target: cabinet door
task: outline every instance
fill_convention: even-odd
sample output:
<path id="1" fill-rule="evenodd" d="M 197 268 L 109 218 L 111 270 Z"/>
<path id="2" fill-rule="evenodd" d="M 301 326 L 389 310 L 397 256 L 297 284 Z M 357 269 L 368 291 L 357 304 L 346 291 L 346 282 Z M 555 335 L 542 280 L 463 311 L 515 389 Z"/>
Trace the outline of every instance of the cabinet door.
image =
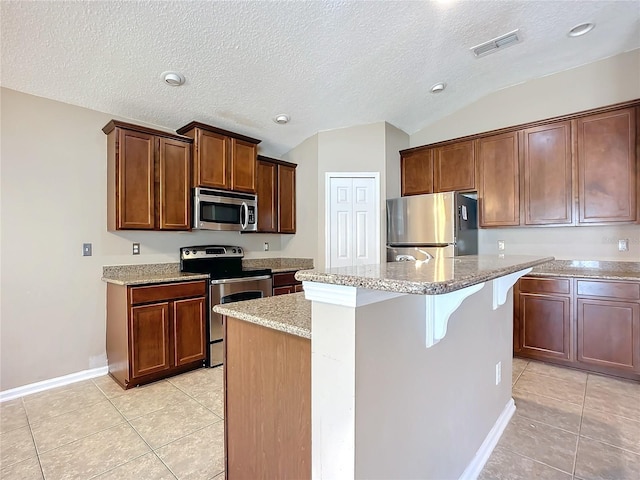
<path id="1" fill-rule="evenodd" d="M 200 129 L 197 129 L 194 143 L 195 147 L 194 176 L 194 186 L 198 186 L 225 189 L 229 189 L 230 185 L 229 158 L 230 154 L 229 149 L 229 140 L 226 136 Z"/>
<path id="2" fill-rule="evenodd" d="M 277 287 L 273 288 L 273 296 L 288 294 L 296 292 L 295 291 L 295 287 L 293 286 L 284 286 L 282 287 Z"/>
<path id="3" fill-rule="evenodd" d="M 437 148 L 434 151 L 434 192 L 442 192 L 466 190 L 475 190 L 475 169 L 474 148 L 473 141 L 465 141 Z"/>
<path id="4" fill-rule="evenodd" d="M 116 195 L 116 229 L 155 229 L 154 166 L 156 136 L 127 130 L 120 128 L 118 138 L 117 186 Z"/>
<path id="5" fill-rule="evenodd" d="M 257 160 L 257 192 L 258 227 L 258 231 L 263 232 L 277 232 L 278 228 L 277 215 L 278 210 L 277 201 L 277 165 L 274 163 Z"/>
<path id="6" fill-rule="evenodd" d="M 296 233 L 296 172 L 295 168 L 283 165 L 278 165 L 278 218 L 279 232 L 284 233 Z"/>
<path id="7" fill-rule="evenodd" d="M 433 193 L 433 149 L 421 149 L 402 153 L 401 160 L 401 196 Z"/>
<path id="8" fill-rule="evenodd" d="M 190 230 L 191 195 L 190 180 L 190 144 L 172 139 L 161 138 L 159 153 L 159 228 L 166 230 Z"/>
<path id="9" fill-rule="evenodd" d="M 542 359 L 549 358 L 571 360 L 571 330 L 570 297 L 548 296 L 527 294 L 520 292 L 519 297 L 519 315 L 521 351 L 529 356 Z"/>
<path id="10" fill-rule="evenodd" d="M 130 341 L 131 377 L 138 377 L 167 370 L 171 367 L 169 348 L 169 306 L 168 302 L 131 307 L 129 331 Z"/>
<path id="11" fill-rule="evenodd" d="M 250 193 L 255 193 L 256 189 L 256 163 L 257 149 L 255 144 L 250 143 L 235 139 L 231 139 L 231 189 L 235 191 L 242 191 Z"/>
<path id="12" fill-rule="evenodd" d="M 572 165 L 571 142 L 571 122 L 567 121 L 528 129 L 524 130 L 523 137 L 524 213 L 524 223 L 528 225 L 549 224 L 572 224 Z"/>
<path id="13" fill-rule="evenodd" d="M 198 298 L 173 301 L 174 356 L 174 366 L 180 366 L 197 361 L 204 360 L 206 355 L 205 350 L 206 343 L 205 334 L 206 325 L 205 302 L 205 298 L 202 297 Z"/>
<path id="14" fill-rule="evenodd" d="M 578 354 L 578 361 L 582 363 L 631 371 L 640 372 L 640 305 L 636 303 L 587 299 L 578 298 L 577 302 Z"/>
<path id="15" fill-rule="evenodd" d="M 519 177 L 518 146 L 518 137 L 517 132 L 503 134 L 481 138 L 476 141 L 476 160 L 478 164 L 479 179 L 478 184 L 479 214 L 479 226 L 484 227 L 507 226 L 516 226 L 520 224 Z"/>
<path id="16" fill-rule="evenodd" d="M 633 108 L 588 116 L 577 120 L 577 131 L 578 145 L 577 149 L 579 196 L 579 223 L 624 222 L 635 221 L 637 217 L 636 136 L 635 111 Z"/>

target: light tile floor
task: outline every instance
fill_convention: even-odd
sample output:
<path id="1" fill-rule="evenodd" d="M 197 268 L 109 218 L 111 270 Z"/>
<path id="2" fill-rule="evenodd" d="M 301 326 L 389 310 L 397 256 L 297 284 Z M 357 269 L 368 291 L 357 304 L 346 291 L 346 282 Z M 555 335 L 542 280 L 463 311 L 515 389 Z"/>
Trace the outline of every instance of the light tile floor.
<path id="1" fill-rule="evenodd" d="M 218 368 L 197 370 L 148 385 L 124 391 L 108 375 L 20 398 L 0 404 L 0 478 L 8 480 L 63 479 L 138 480 L 183 479 L 224 480 L 223 370 Z"/>
<path id="2" fill-rule="evenodd" d="M 514 359 L 512 379 L 516 412 L 479 478 L 483 480 L 527 480 L 531 479 L 576 480 L 640 480 L 640 383 L 591 374 L 537 362 Z"/>
<path id="3" fill-rule="evenodd" d="M 157 479 L 222 480 L 224 476 L 222 368 L 197 370 L 146 386 L 124 391 L 108 376 L 47 391 L 0 404 L 0 479 L 65 479 L 136 480 Z M 540 363 L 514 359 L 513 368 L 514 398 L 518 409 L 479 478 L 483 480 L 580 479 L 640 480 L 640 384 L 571 370 Z"/>

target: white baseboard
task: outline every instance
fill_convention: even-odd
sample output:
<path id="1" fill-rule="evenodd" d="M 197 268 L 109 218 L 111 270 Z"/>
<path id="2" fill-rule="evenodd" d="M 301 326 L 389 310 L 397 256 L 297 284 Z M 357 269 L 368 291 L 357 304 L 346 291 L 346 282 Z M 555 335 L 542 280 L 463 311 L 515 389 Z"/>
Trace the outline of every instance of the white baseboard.
<path id="1" fill-rule="evenodd" d="M 515 404 L 513 398 L 510 398 L 505 407 L 492 428 L 487 435 L 485 439 L 472 460 L 459 478 L 459 480 L 474 480 L 478 477 L 498 442 L 503 432 L 516 410 Z"/>
<path id="2" fill-rule="evenodd" d="M 27 395 L 78 382 L 84 380 L 93 378 L 104 375 L 108 373 L 108 366 L 101 367 L 82 371 L 30 384 L 0 392 L 0 403 Z"/>

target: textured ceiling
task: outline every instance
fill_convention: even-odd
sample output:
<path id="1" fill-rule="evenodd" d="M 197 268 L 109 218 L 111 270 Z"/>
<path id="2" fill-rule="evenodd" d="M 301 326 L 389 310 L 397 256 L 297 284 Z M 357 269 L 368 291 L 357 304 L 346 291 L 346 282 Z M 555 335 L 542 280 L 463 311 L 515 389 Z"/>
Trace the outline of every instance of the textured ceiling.
<path id="1" fill-rule="evenodd" d="M 282 154 L 318 131 L 385 120 L 411 134 L 427 124 L 501 88 L 577 66 L 640 47 L 640 1 L 465 1 L 451 2 L 389 1 L 229 1 L 111 1 L 41 2 L 1 0 L 1 86 L 173 129 L 195 120 L 263 139 L 262 152 L 273 155 Z M 521 30 L 524 42 L 477 60 L 468 49 L 517 28 Z M 166 70 L 178 70 L 186 76 L 186 84 L 178 88 L 164 85 L 159 75 Z M 596 28 L 584 37 L 568 38 L 569 28 L 586 21 L 596 22 Z M 438 95 L 429 94 L 429 87 L 440 80 L 448 84 L 446 91 Z M 289 113 L 292 121 L 284 127 L 271 121 L 277 113 Z"/>

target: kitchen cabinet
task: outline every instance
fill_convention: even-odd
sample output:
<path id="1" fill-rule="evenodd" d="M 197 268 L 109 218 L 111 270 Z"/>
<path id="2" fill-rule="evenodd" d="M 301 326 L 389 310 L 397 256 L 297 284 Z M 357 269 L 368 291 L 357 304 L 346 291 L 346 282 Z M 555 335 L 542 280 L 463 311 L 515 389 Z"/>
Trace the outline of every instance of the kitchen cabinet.
<path id="1" fill-rule="evenodd" d="M 519 144 L 517 131 L 479 138 L 476 142 L 476 157 L 478 165 L 478 197 L 479 227 L 516 226 L 520 225 L 520 188 L 519 165 Z"/>
<path id="2" fill-rule="evenodd" d="M 562 364 L 575 368 L 640 380 L 640 282 L 553 277 L 532 277 L 526 276 L 521 278 L 514 288 L 514 355 Z"/>
<path id="3" fill-rule="evenodd" d="M 640 222 L 640 168 L 638 164 L 640 99 L 624 103 L 473 135 L 401 151 L 401 178 L 402 196 L 451 190 L 472 190 L 478 188 L 479 227 L 497 227 L 559 225 L 589 225 Z M 475 180 L 471 173 L 475 162 Z"/>
<path id="4" fill-rule="evenodd" d="M 190 230 L 191 207 L 190 176 L 191 162 L 190 158 L 191 140 L 185 137 L 113 120 L 102 129 L 107 135 L 107 227 L 108 231 L 133 229 L 152 230 Z"/>
<path id="5" fill-rule="evenodd" d="M 257 167 L 258 226 L 258 232 L 289 233 L 296 233 L 296 178 L 295 174 L 297 165 L 268 157 L 258 156 Z"/>
<path id="6" fill-rule="evenodd" d="M 573 356 L 571 337 L 572 333 L 571 316 L 571 280 L 565 279 L 523 277 L 519 282 L 517 290 L 514 296 L 514 348 L 516 352 L 541 360 L 551 359 L 572 360 Z"/>
<path id="7" fill-rule="evenodd" d="M 433 176 L 433 149 L 427 148 L 400 152 L 401 156 L 401 195 L 403 196 L 434 193 Z"/>
<path id="8" fill-rule="evenodd" d="M 260 142 L 259 140 L 198 122 L 192 122 L 177 130 L 177 133 L 185 135 L 193 140 L 193 170 L 192 187 L 205 187 L 251 193 L 256 193 L 256 168 L 257 146 Z"/>
<path id="9" fill-rule="evenodd" d="M 577 282 L 577 322 L 578 332 L 577 359 L 580 364 L 598 368 L 605 372 L 627 371 L 640 373 L 640 283 L 584 280 L 580 279 Z"/>
<path id="10" fill-rule="evenodd" d="M 571 139 L 571 121 L 565 121 L 535 127 L 523 130 L 522 176 L 524 213 L 523 224 L 528 225 L 573 224 L 572 158 Z"/>
<path id="11" fill-rule="evenodd" d="M 202 366 L 206 356 L 206 281 L 181 282 L 153 285 L 133 286 L 107 284 L 107 354 L 110 373 L 123 388 L 128 388 Z"/>
<path id="12" fill-rule="evenodd" d="M 636 109 L 632 108 L 618 110 L 586 116 L 577 120 L 577 150 L 579 209 L 579 223 L 584 224 L 634 221 L 638 219 L 637 212 L 638 187 L 637 182 L 637 154 Z"/>
<path id="13" fill-rule="evenodd" d="M 274 273 L 272 277 L 272 282 L 273 294 L 274 296 L 278 295 L 294 293 L 303 291 L 303 287 L 301 281 L 295 279 L 295 272 L 284 272 L 282 273 Z"/>
<path id="14" fill-rule="evenodd" d="M 475 168 L 474 145 L 473 141 L 456 142 L 440 147 L 434 149 L 433 158 L 433 164 L 434 192 L 465 191 L 472 191 L 476 189 L 475 174 Z"/>

